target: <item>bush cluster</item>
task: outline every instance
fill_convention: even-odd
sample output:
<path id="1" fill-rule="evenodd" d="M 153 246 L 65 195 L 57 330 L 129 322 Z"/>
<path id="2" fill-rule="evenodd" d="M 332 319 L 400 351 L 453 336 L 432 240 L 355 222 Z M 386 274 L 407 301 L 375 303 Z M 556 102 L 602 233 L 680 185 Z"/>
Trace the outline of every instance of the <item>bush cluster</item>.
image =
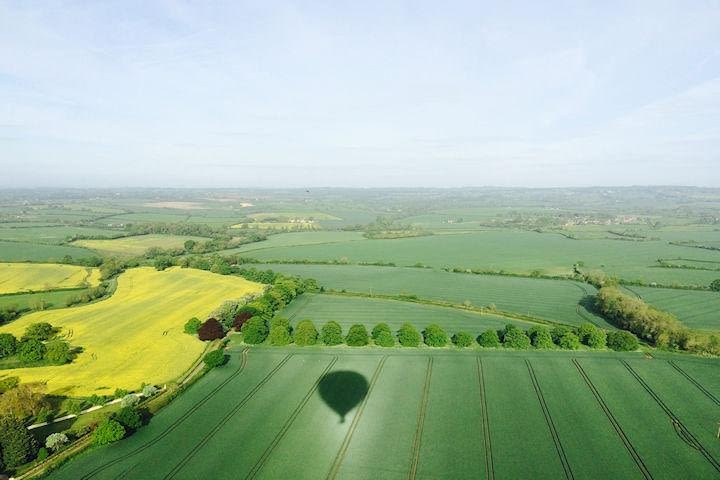
<path id="1" fill-rule="evenodd" d="M 72 358 L 72 352 L 67 342 L 54 338 L 58 330 L 48 323 L 43 322 L 31 324 L 27 327 L 22 337 L 18 340 L 14 335 L 7 333 L 0 333 L 0 358 L 16 356 L 18 361 L 22 364 L 33 364 L 44 360 L 53 364 L 63 364 L 69 362 Z"/>

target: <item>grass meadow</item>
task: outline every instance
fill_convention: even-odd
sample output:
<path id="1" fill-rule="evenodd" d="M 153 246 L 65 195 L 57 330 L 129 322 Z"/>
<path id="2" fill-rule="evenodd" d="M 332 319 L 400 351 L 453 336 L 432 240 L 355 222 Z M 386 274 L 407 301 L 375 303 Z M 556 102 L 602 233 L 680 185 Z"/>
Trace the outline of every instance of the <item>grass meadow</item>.
<path id="1" fill-rule="evenodd" d="M 449 354 L 447 350 L 429 351 L 326 349 L 307 348 L 230 350 L 231 362 L 209 373 L 155 417 L 149 425 L 116 445 L 93 449 L 48 476 L 54 480 L 134 478 L 159 479 L 280 479 L 292 471 L 292 479 L 377 479 L 652 478 L 718 478 L 720 447 L 716 439 L 719 386 L 707 382 L 709 371 L 718 367 L 717 360 L 688 359 L 674 354 L 648 360 L 637 354 L 586 354 L 575 352 L 514 352 L 491 351 Z"/>

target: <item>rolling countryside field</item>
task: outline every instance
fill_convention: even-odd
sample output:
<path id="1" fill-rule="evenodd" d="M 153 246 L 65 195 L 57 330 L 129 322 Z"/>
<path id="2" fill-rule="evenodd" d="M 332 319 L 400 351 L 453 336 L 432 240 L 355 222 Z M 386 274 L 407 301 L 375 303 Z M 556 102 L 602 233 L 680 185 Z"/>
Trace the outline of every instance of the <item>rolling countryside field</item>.
<path id="1" fill-rule="evenodd" d="M 474 233 L 442 235 L 384 240 L 367 240 L 349 243 L 340 242 L 315 245 L 309 244 L 263 248 L 262 244 L 254 245 L 248 256 L 262 260 L 319 260 L 324 261 L 345 260 L 351 263 L 362 262 L 393 262 L 399 266 L 411 266 L 419 262 L 436 268 L 453 267 L 499 270 L 528 274 L 535 270 L 548 275 L 571 274 L 574 263 L 583 262 L 585 270 L 598 269 L 627 279 L 671 285 L 675 283 L 707 285 L 718 276 L 718 272 L 695 270 L 657 268 L 657 259 L 691 255 L 699 260 L 717 260 L 718 252 L 689 247 L 673 245 L 662 241 L 638 242 L 606 239 L 590 240 L 573 240 L 558 234 L 507 230 Z M 307 239 L 313 234 L 307 233 Z"/>
<path id="2" fill-rule="evenodd" d="M 609 327 L 606 321 L 588 311 L 583 305 L 583 300 L 596 292 L 593 286 L 565 280 L 536 279 L 487 275 L 460 274 L 421 268 L 358 266 L 316 265 L 271 264 L 273 265 L 254 265 L 259 268 L 268 268 L 285 273 L 313 278 L 326 288 L 375 294 L 410 295 L 433 300 L 446 301 L 458 304 L 468 301 L 474 306 L 483 307 L 493 304 L 500 310 L 530 315 L 549 321 L 577 325 L 587 321 Z"/>
<path id="3" fill-rule="evenodd" d="M 687 359 L 669 354 L 649 360 L 638 354 L 524 353 L 486 352 L 479 355 L 431 352 L 296 349 L 232 349 L 230 362 L 207 375 L 153 419 L 151 424 L 120 444 L 89 451 L 49 476 L 53 480 L 131 478 L 164 479 L 214 478 L 219 479 L 278 478 L 292 471 L 292 478 L 393 479 L 629 478 L 716 478 L 720 473 L 720 447 L 716 438 L 719 385 L 711 372 L 718 367 L 717 360 Z"/>
<path id="4" fill-rule="evenodd" d="M 145 267 L 127 271 L 119 277 L 116 291 L 109 299 L 93 304 L 65 309 L 33 313 L 0 328 L 0 333 L 9 332 L 19 337 L 27 326 L 36 322 L 47 322 L 61 329 L 60 334 L 72 345 L 84 349 L 73 362 L 59 366 L 12 369 L 0 371 L 3 376 L 17 376 L 24 382 L 47 382 L 48 393 L 78 396 L 112 393 L 116 388 L 137 389 L 142 382 L 161 384 L 178 376 L 188 368 L 204 349 L 204 344 L 183 333 L 183 325 L 190 317 L 206 315 L 225 300 L 239 298 L 246 294 L 261 291 L 260 285 L 235 277 L 224 277 L 197 270 L 175 268 L 161 272 Z"/>
<path id="5" fill-rule="evenodd" d="M 0 263 L 0 295 L 4 294 L 21 292 L 42 291 L 57 289 L 79 288 L 85 286 L 97 286 L 100 281 L 100 274 L 98 269 L 80 267 L 69 265 L 46 264 Z"/>
<path id="6" fill-rule="evenodd" d="M 509 323 L 525 329 L 534 324 L 490 314 L 482 314 L 450 308 L 391 300 L 312 294 L 306 293 L 301 296 L 278 314 L 287 318 L 294 324 L 304 319 L 311 319 L 320 325 L 332 320 L 338 322 L 346 333 L 352 324 L 365 324 L 369 331 L 378 323 L 387 323 L 392 330 L 396 330 L 404 323 L 409 322 L 421 328 L 432 323 L 437 323 L 450 332 L 465 331 L 476 336 L 488 329 L 501 329 Z"/>
<path id="7" fill-rule="evenodd" d="M 115 255 L 123 257 L 130 257 L 142 255 L 149 249 L 154 247 L 166 249 L 177 248 L 181 248 L 186 240 L 202 241 L 207 239 L 199 237 L 167 235 L 140 235 L 136 236 L 106 240 L 78 240 L 72 243 L 73 245 L 93 250 L 106 255 Z"/>
<path id="8" fill-rule="evenodd" d="M 720 293 L 715 292 L 684 290 L 674 290 L 634 286 L 625 288 L 649 303 L 665 311 L 672 313 L 684 324 L 692 328 L 711 331 L 720 331 Z"/>

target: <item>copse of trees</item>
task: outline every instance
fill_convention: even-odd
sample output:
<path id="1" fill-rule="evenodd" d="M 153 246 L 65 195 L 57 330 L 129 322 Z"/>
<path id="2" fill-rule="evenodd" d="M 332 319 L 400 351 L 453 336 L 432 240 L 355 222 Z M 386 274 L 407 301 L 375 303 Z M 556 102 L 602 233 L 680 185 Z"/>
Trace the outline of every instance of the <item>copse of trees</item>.
<path id="1" fill-rule="evenodd" d="M 632 332 L 641 338 L 658 346 L 671 348 L 688 349 L 691 335 L 688 329 L 682 326 L 678 320 L 671 314 L 659 310 L 647 304 L 642 300 L 625 294 L 615 287 L 602 287 L 596 295 L 596 305 L 600 312 L 620 328 Z"/>
<path id="2" fill-rule="evenodd" d="M 23 336 L 23 340 L 28 339 L 34 339 L 40 341 L 44 341 L 48 340 L 54 336 L 58 331 L 50 324 L 46 322 L 40 322 L 38 323 L 34 323 L 29 325 L 26 329 Z"/>

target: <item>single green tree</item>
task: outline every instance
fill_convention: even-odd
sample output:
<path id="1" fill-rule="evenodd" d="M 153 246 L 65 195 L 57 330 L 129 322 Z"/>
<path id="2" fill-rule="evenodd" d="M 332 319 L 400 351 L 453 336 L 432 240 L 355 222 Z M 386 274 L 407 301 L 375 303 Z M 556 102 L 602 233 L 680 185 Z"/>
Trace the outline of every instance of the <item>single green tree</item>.
<path id="1" fill-rule="evenodd" d="M 377 323 L 379 324 L 375 325 L 371 333 L 372 340 L 376 340 L 378 336 L 379 335 L 384 332 L 392 332 L 388 324 L 386 323 Z"/>
<path id="2" fill-rule="evenodd" d="M 559 345 L 561 338 L 568 332 L 572 332 L 572 328 L 562 325 L 557 325 L 551 329 L 550 333 L 554 343 Z"/>
<path id="3" fill-rule="evenodd" d="M 50 323 L 44 322 L 40 322 L 31 324 L 27 327 L 23 336 L 23 339 L 34 339 L 40 341 L 44 341 L 48 340 L 56 334 L 56 330 Z"/>
<path id="4" fill-rule="evenodd" d="M 299 346 L 316 345 L 319 334 L 312 320 L 307 319 L 298 322 L 294 332 L 294 343 Z"/>
<path id="5" fill-rule="evenodd" d="M 126 429 L 117 421 L 109 418 L 104 420 L 98 425 L 93 433 L 92 441 L 96 445 L 106 445 L 121 440 L 126 435 Z"/>
<path id="6" fill-rule="evenodd" d="M 418 347 L 421 341 L 421 335 L 413 325 L 409 323 L 403 323 L 400 327 L 397 333 L 397 337 L 400 344 L 404 347 Z"/>
<path id="7" fill-rule="evenodd" d="M 447 334 L 443 328 L 436 324 L 432 324 L 427 326 L 423 332 L 424 343 L 429 346 L 434 347 L 442 347 L 446 346 L 449 340 Z"/>
<path id="8" fill-rule="evenodd" d="M 513 326 L 514 328 L 506 329 L 505 333 L 503 337 L 503 346 L 507 348 L 522 349 L 529 349 L 531 345 L 530 338 L 526 335 L 524 331 L 518 328 Z"/>
<path id="9" fill-rule="evenodd" d="M 0 358 L 2 358 L 16 354 L 17 346 L 17 340 L 15 336 L 9 333 L 0 333 Z"/>
<path id="10" fill-rule="evenodd" d="M 546 327 L 540 326 L 535 326 L 529 329 L 527 333 L 531 340 L 533 346 L 539 349 L 549 349 L 554 347 L 554 345 L 550 332 Z"/>
<path id="11" fill-rule="evenodd" d="M 559 345 L 562 349 L 576 350 L 580 347 L 581 343 L 579 337 L 574 332 L 568 331 L 563 334 L 560 338 Z"/>
<path id="12" fill-rule="evenodd" d="M 577 334 L 582 344 L 587 344 L 589 336 L 598 330 L 598 327 L 591 323 L 585 322 L 578 327 Z"/>
<path id="13" fill-rule="evenodd" d="M 25 339 L 19 342 L 17 351 L 20 361 L 24 363 L 30 363 L 42 360 L 46 352 L 46 347 L 40 340 L 32 339 Z"/>
<path id="14" fill-rule="evenodd" d="M 198 318 L 194 317 L 186 322 L 184 326 L 184 333 L 192 335 L 196 335 L 202 324 L 202 322 Z"/>
<path id="15" fill-rule="evenodd" d="M 637 337 L 630 332 L 622 330 L 612 331 L 607 334 L 607 346 L 613 350 L 618 351 L 634 351 L 640 346 Z"/>
<path id="16" fill-rule="evenodd" d="M 452 340 L 453 344 L 461 348 L 465 348 L 471 346 L 473 342 L 473 338 L 471 334 L 467 332 L 463 331 L 459 331 L 453 335 Z"/>
<path id="17" fill-rule="evenodd" d="M 28 462 L 34 457 L 37 451 L 38 447 L 36 440 L 20 419 L 12 415 L 2 415 L 0 418 L 0 449 L 5 467 L 12 469 Z"/>
<path id="18" fill-rule="evenodd" d="M 132 431 L 136 430 L 142 426 L 142 415 L 138 409 L 134 406 L 125 406 L 120 409 L 111 416 L 115 420 L 128 430 Z"/>
<path id="19" fill-rule="evenodd" d="M 350 346 L 363 346 L 368 345 L 369 341 L 369 336 L 365 325 L 361 324 L 353 324 L 350 328 L 346 337 L 346 344 Z"/>
<path id="20" fill-rule="evenodd" d="M 292 337 L 290 333 L 289 326 L 282 324 L 275 324 L 270 327 L 269 335 L 268 339 L 271 345 L 276 346 L 286 346 L 292 342 Z"/>
<path id="21" fill-rule="evenodd" d="M 266 320 L 259 316 L 253 317 L 244 324 L 241 330 L 243 335 L 244 342 L 250 344 L 259 344 L 265 341 L 269 332 Z"/>
<path id="22" fill-rule="evenodd" d="M 607 344 L 607 332 L 604 330 L 598 328 L 587 336 L 586 343 L 589 347 L 596 349 L 602 349 L 606 348 Z"/>
<path id="23" fill-rule="evenodd" d="M 207 353 L 203 358 L 203 362 L 204 362 L 207 369 L 210 369 L 224 365 L 228 359 L 223 349 L 218 349 Z"/>
<path id="24" fill-rule="evenodd" d="M 500 346 L 500 340 L 498 334 L 496 330 L 487 330 L 482 332 L 478 338 L 477 341 L 480 346 L 486 348 L 496 348 Z"/>
<path id="25" fill-rule="evenodd" d="M 70 348 L 67 342 L 59 340 L 54 340 L 46 344 L 46 351 L 44 357 L 47 360 L 55 364 L 64 364 L 69 362 L 72 358 Z"/>
<path id="26" fill-rule="evenodd" d="M 342 330 L 341 326 L 335 321 L 329 321 L 322 327 L 321 332 L 321 338 L 322 342 L 326 345 L 337 345 L 343 343 L 343 339 Z"/>

